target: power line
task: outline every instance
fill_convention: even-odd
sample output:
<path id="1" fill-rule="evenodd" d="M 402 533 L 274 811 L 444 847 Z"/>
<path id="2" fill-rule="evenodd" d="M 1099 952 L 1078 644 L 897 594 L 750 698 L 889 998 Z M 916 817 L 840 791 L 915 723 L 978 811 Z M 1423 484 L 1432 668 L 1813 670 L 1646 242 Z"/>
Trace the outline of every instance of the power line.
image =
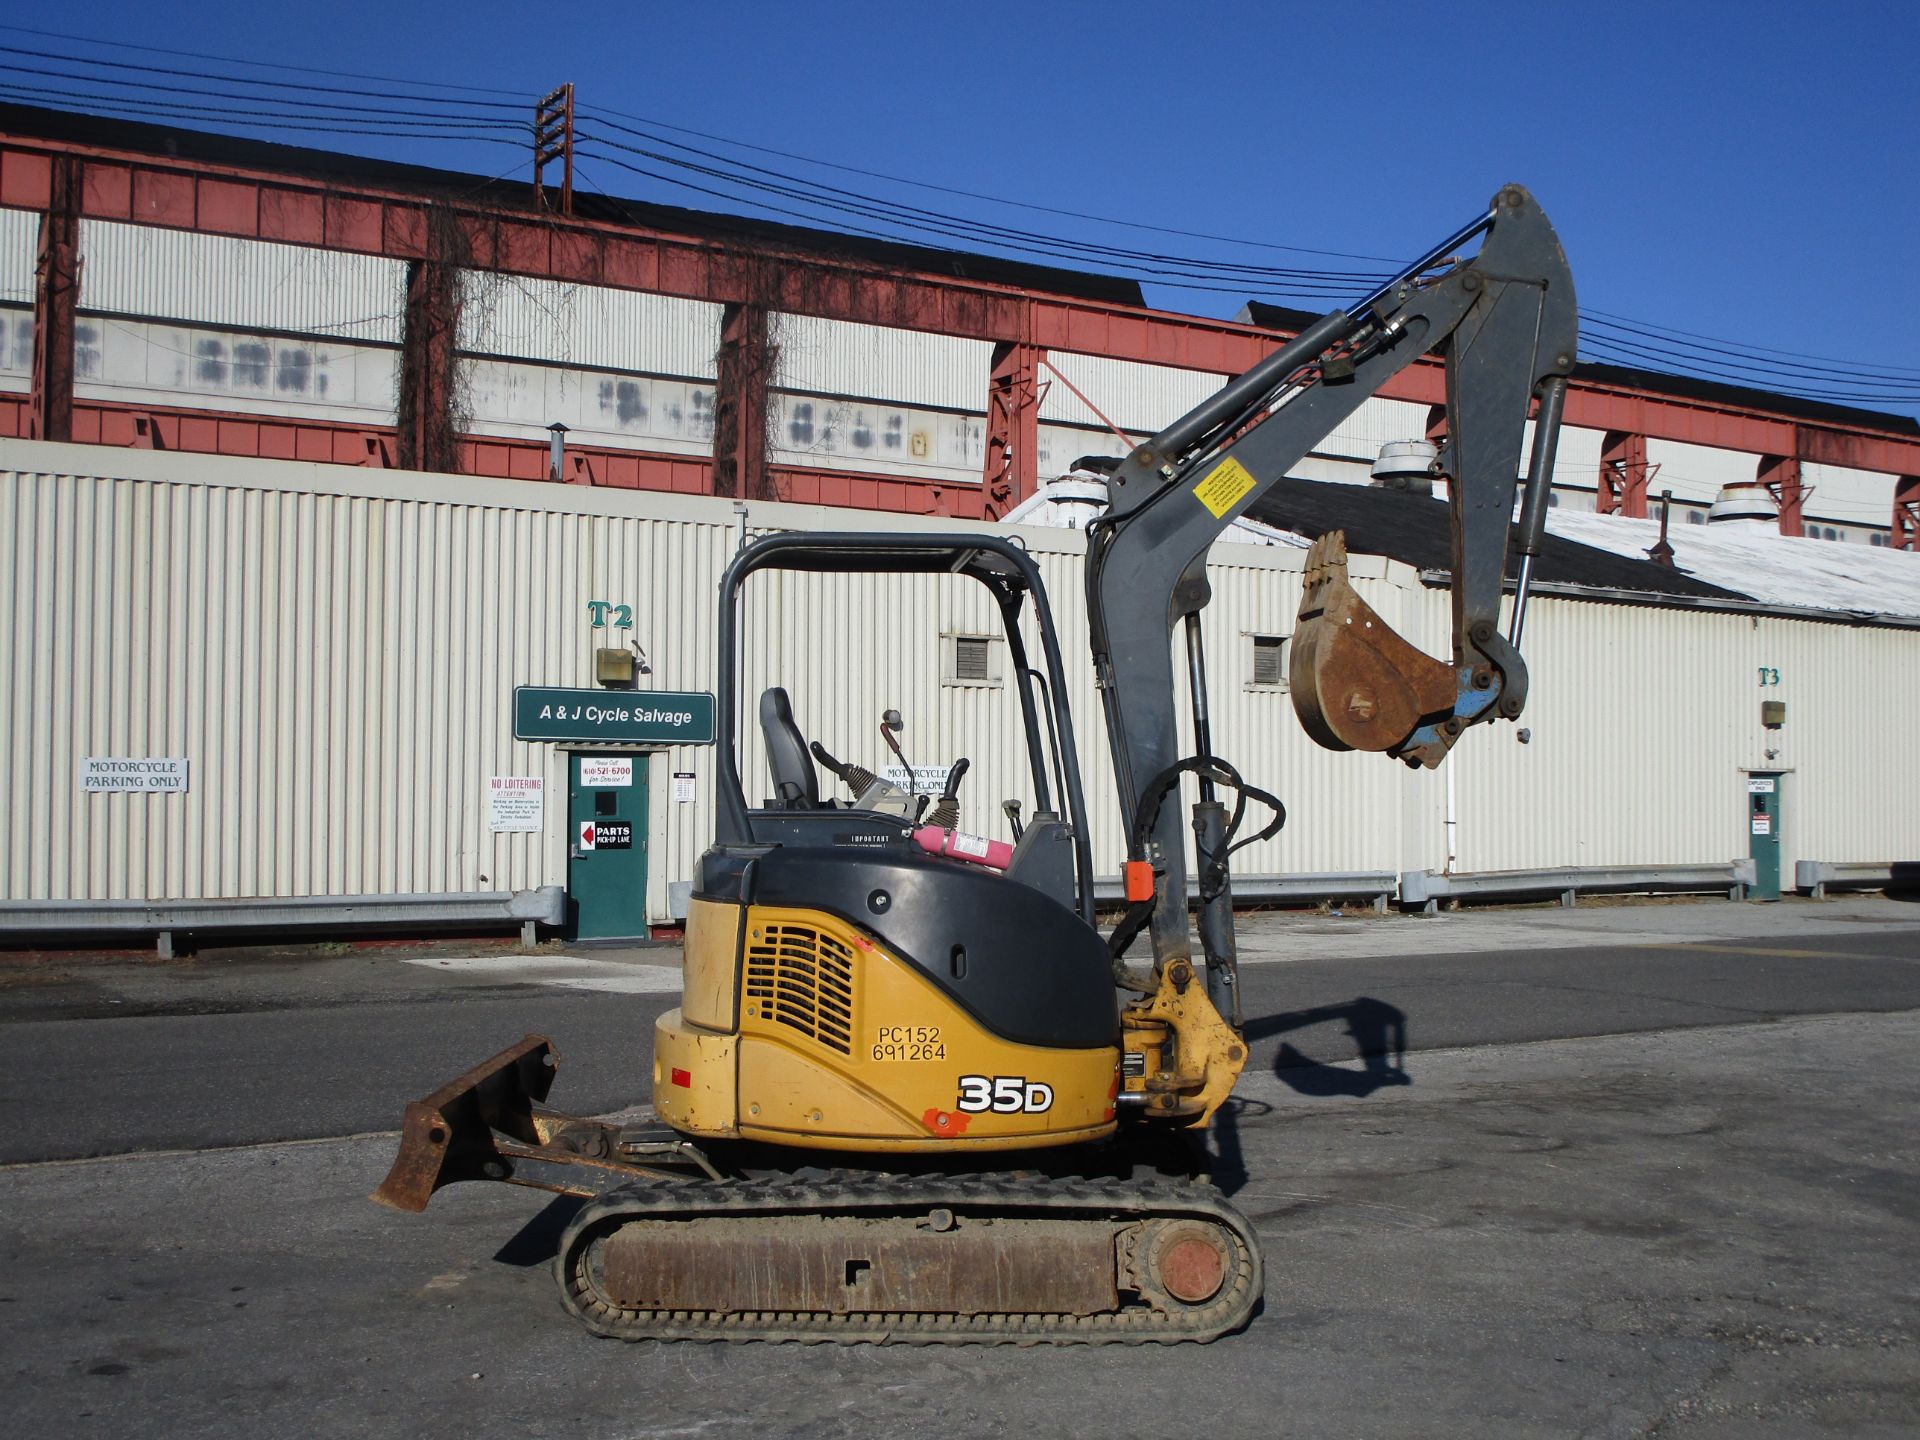
<path id="1" fill-rule="evenodd" d="M 1086 265 L 1090 248 L 1054 238 L 1001 233 L 968 221 L 946 218 L 918 218 L 862 199 L 842 200 L 775 182 L 764 181 L 616 144 L 616 148 L 723 183 L 777 196 L 801 204 L 906 230 L 965 242 L 974 246 L 1041 256 L 1051 261 Z M 1183 278 L 1232 280 L 1231 284 L 1208 287 L 1226 293 L 1245 294 L 1248 288 L 1269 284 L 1292 293 L 1350 300 L 1360 289 L 1362 282 L 1270 281 L 1266 277 L 1222 275 L 1203 266 L 1195 270 L 1181 263 L 1104 251 L 1096 257 L 1113 269 L 1166 281 Z M 668 179 L 657 172 L 634 167 L 635 172 L 657 179 Z M 581 137 L 588 143 L 615 144 L 596 135 Z M 710 191 L 737 203 L 739 197 Z"/>
<path id="2" fill-rule="evenodd" d="M 1248 247 L 1396 265 L 1396 258 L 1290 245 L 1167 227 L 1000 197 L 819 159 L 676 125 L 598 105 L 594 109 L 601 114 L 758 153 L 887 182 L 1018 209 L 1149 232 Z"/>
<path id="3" fill-rule="evenodd" d="M 1726 340 L 1710 334 L 1696 334 L 1691 330 L 1679 330 L 1651 321 L 1637 321 L 1595 309 L 1581 309 L 1580 319 L 1604 326 L 1608 324 L 1652 338 L 1676 338 L 1676 344 L 1683 344 L 1688 340 L 1700 340 L 1734 348 L 1720 353 L 1744 353 L 1748 355 L 1778 355 L 1803 361 L 1823 361 L 1869 374 L 1854 363 L 1829 355 L 1808 355 L 1794 349 L 1771 349 L 1766 346 L 1748 346 L 1737 340 Z M 1887 369 L 1904 378 L 1911 375 L 1920 378 L 1920 369 L 1890 364 Z M 1708 343 L 1689 349 L 1714 349 Z"/>
<path id="4" fill-rule="evenodd" d="M 876 211 L 872 206 L 836 201 L 792 188 L 638 151 L 633 147 L 616 147 L 727 184 L 776 195 L 802 205 L 844 213 L 897 227 L 892 231 L 875 230 L 836 221 L 841 230 L 900 243 L 899 228 L 948 239 L 961 238 L 979 243 L 980 237 L 973 232 Z M 727 201 L 731 204 L 752 203 L 758 208 L 814 225 L 821 223 L 818 217 L 761 201 L 746 202 L 740 196 L 589 150 L 591 157 L 647 178 Z M 1191 272 L 1172 267 L 1120 261 L 1115 269 L 1149 277 L 1170 287 L 1246 297 L 1249 283 L 1209 284 L 1190 278 Z M 993 248 L 1037 256 L 1053 262 L 1076 258 L 1048 245 L 1028 243 L 1017 239 L 994 239 Z M 1323 298 L 1352 298 L 1360 287 L 1358 283 L 1338 288 L 1298 281 L 1278 293 L 1316 294 Z M 589 144 L 618 144 L 599 136 L 587 135 L 578 138 Z M 953 254 L 977 253 L 936 246 Z"/>
<path id="5" fill-rule="evenodd" d="M 1585 339 L 1591 345 L 1675 363 L 1684 362 L 1718 375 L 1734 375 L 1760 378 L 1775 382 L 1837 388 L 1838 382 L 1818 377 L 1805 378 L 1779 375 L 1774 371 L 1736 360 L 1718 361 L 1703 360 L 1666 347 L 1602 334 L 1589 334 Z M 1860 393 L 1920 391 L 1920 382 L 1902 379 L 1868 381 L 1856 387 Z"/>
<path id="6" fill-rule="evenodd" d="M 684 174 L 670 174 L 603 155 L 595 157 L 644 178 L 752 209 L 897 243 L 902 230 L 924 237 L 1028 255 L 1065 265 L 1109 267 L 1166 288 L 1244 296 L 1251 291 L 1323 301 L 1349 299 L 1379 276 L 1365 272 L 1259 265 L 1126 247 L 1036 232 L 860 193 L 685 144 L 654 133 L 663 130 L 801 164 L 983 203 L 1215 244 L 1386 263 L 1381 257 L 1215 235 L 1018 201 L 827 161 L 601 107 L 585 112 L 599 125 L 685 154 L 671 155 L 594 134 L 580 137 Z M 300 111 L 246 109 L 277 104 L 275 95 L 0 63 L 0 71 L 81 81 L 122 92 L 91 97 L 85 102 L 108 113 L 310 133 L 523 143 L 480 131 L 521 131 L 528 125 L 472 111 L 529 111 L 532 103 L 496 89 L 295 65 L 86 37 L 16 25 L 0 25 L 0 31 L 83 46 L 204 61 L 212 64 L 403 87 L 404 93 L 149 64 L 19 46 L 0 46 L 0 53 L 65 64 L 310 96 L 342 96 L 390 102 L 372 106 L 309 97 Z M 1879 369 L 1843 359 L 1751 345 L 1589 309 L 1588 350 L 1631 364 L 1654 363 L 1687 374 L 1818 398 L 1882 404 L 1920 399 L 1920 370 L 1891 365 Z M 71 109 L 77 98 L 70 93 L 14 82 L 0 84 L 0 92 Z M 425 88 L 484 98 L 444 99 L 419 93 Z M 172 102 L 142 91 L 187 97 Z"/>
<path id="7" fill-rule="evenodd" d="M 386 128 L 309 121 L 303 122 L 257 118 L 245 112 L 235 121 L 215 107 L 177 107 L 186 114 L 152 108 L 165 102 L 151 102 L 147 105 L 89 96 L 86 110 L 74 110 L 70 96 L 0 81 L 0 94 L 83 115 L 102 113 L 138 120 L 206 119 L 244 129 L 265 129 L 314 134 L 347 135 L 396 138 L 395 124 L 402 127 L 420 122 L 394 121 Z M 401 138 L 459 140 L 524 147 L 526 142 L 496 134 L 435 130 L 419 131 L 402 128 L 398 133 Z"/>
<path id="8" fill-rule="evenodd" d="M 1687 363 L 1686 358 L 1621 342 L 1596 338 L 1583 343 L 1583 349 L 1596 359 L 1637 369 L 1653 369 L 1660 372 L 1683 375 L 1781 394 L 1868 407 L 1892 403 L 1909 404 L 1920 402 L 1920 389 L 1909 392 L 1834 388 L 1791 382 L 1743 373 L 1734 368 L 1723 369 Z"/>
<path id="9" fill-rule="evenodd" d="M 65 69 L 49 69 L 44 65 L 16 65 L 0 59 L 0 70 L 22 75 L 117 86 L 123 90 L 158 90 L 163 94 L 185 94 L 220 100 L 240 100 L 254 104 L 270 104 L 274 96 L 256 96 L 206 88 L 197 84 L 168 84 L 161 81 L 127 81 Z M 435 109 L 400 109 L 395 106 L 357 106 L 336 100 L 300 100 L 299 104 L 366 115 L 411 115 L 425 119 L 445 119 L 444 113 Z M 516 121 L 485 115 L 462 114 L 460 118 L 476 125 L 515 125 Z M 32 55 L 8 46 L 0 46 L 0 56 Z M 299 90 L 312 90 L 318 86 L 302 85 Z M 433 104 L 454 104 L 446 99 Z M 521 113 L 531 113 L 531 103 Z M 357 90 L 343 94 L 366 94 Z M 520 121 L 520 125 L 530 125 L 531 121 Z"/>
<path id="10" fill-rule="evenodd" d="M 705 159 L 867 207 L 884 207 L 941 225 L 999 240 L 1026 240 L 1098 257 L 1188 266 L 1225 277 L 1237 274 L 1263 280 L 1274 278 L 1299 279 L 1335 285 L 1342 294 L 1363 286 L 1373 286 L 1388 278 L 1386 273 L 1323 270 L 1260 266 L 1141 251 L 1015 229 L 914 206 L 903 205 L 834 186 L 827 186 L 674 142 L 658 141 Z M 700 168 L 675 157 L 626 145 L 606 137 L 596 137 L 602 143 L 664 163 Z M 606 120 L 597 108 L 586 112 L 588 119 L 645 139 L 641 132 Z"/>
<path id="11" fill-rule="evenodd" d="M 267 88 L 283 89 L 309 93 L 346 95 L 391 100 L 396 97 L 387 92 L 269 80 L 71 56 L 13 46 L 0 46 L 0 53 L 83 66 L 102 66 L 120 70 Z M 3 68 L 58 77 L 165 91 L 191 91 L 195 88 L 172 85 L 163 82 L 123 80 L 40 65 L 29 67 L 8 65 Z M 527 113 L 533 108 L 532 99 L 520 105 L 494 101 L 469 100 L 460 101 L 421 97 L 423 103 L 443 106 L 462 105 Z M 270 96 L 235 96 L 265 103 Z"/>
<path id="12" fill-rule="evenodd" d="M 194 51 L 170 49 L 151 45 L 100 39 L 20 26 L 0 24 L 0 31 L 31 35 L 42 38 L 148 54 L 167 55 L 256 68 L 400 85 L 414 89 L 423 88 L 467 92 L 498 97 L 508 93 L 488 88 L 303 66 Z"/>

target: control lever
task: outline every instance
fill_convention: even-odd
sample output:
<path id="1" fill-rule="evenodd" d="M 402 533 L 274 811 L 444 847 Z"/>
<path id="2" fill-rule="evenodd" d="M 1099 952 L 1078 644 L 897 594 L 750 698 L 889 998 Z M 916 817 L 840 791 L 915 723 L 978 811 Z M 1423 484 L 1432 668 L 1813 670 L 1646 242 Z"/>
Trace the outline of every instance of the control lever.
<path id="1" fill-rule="evenodd" d="M 1010 823 L 1015 842 L 1019 842 L 1022 837 L 1024 828 L 1021 820 L 1022 806 L 1020 800 L 1011 798 L 1002 802 L 1002 808 Z"/>
<path id="2" fill-rule="evenodd" d="M 843 763 L 834 758 L 819 741 L 812 741 L 809 748 L 815 760 L 845 783 L 856 798 L 862 795 L 875 783 L 877 778 L 870 770 L 856 764 Z"/>
<path id="3" fill-rule="evenodd" d="M 916 824 L 925 811 L 930 798 L 919 793 L 917 774 L 894 736 L 904 728 L 904 723 L 899 711 L 891 708 L 883 712 L 880 724 L 880 734 L 883 741 L 896 757 L 907 776 L 906 789 L 915 799 L 914 817 Z"/>
<path id="4" fill-rule="evenodd" d="M 880 728 L 880 734 L 883 741 L 896 757 L 912 778 L 914 771 L 895 736 L 905 726 L 899 711 L 895 709 L 889 709 L 882 713 Z M 915 788 L 910 777 L 909 789 Z"/>
<path id="5" fill-rule="evenodd" d="M 970 761 L 962 756 L 949 771 L 943 792 L 931 813 L 927 816 L 926 823 L 944 830 L 956 829 L 959 815 L 957 800 L 957 793 L 962 779 L 970 766 Z"/>
<path id="6" fill-rule="evenodd" d="M 996 870 L 1005 870 L 1012 861 L 1013 847 L 1005 842 L 962 832 L 957 829 L 958 813 L 957 792 L 962 779 L 970 766 L 970 761 L 963 757 L 956 762 L 948 774 L 944 792 L 935 808 L 913 834 L 914 842 L 931 854 L 947 856 Z"/>

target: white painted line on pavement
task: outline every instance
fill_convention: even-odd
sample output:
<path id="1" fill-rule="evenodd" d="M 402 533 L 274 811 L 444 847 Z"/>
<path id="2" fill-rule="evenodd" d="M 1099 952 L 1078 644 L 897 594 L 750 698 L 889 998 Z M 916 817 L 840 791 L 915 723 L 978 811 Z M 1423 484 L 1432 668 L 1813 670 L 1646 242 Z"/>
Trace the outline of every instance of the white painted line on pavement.
<path id="1" fill-rule="evenodd" d="M 544 985 L 617 993 L 671 993 L 681 989 L 681 971 L 675 967 L 612 961 L 578 955 L 507 955 L 479 956 L 432 956 L 402 957 L 406 963 L 450 974 L 483 975 Z"/>
<path id="2" fill-rule="evenodd" d="M 539 981 L 544 985 L 616 993 L 676 993 L 682 986 L 681 972 L 659 966 L 622 966 L 625 974 L 587 977 L 558 977 Z"/>

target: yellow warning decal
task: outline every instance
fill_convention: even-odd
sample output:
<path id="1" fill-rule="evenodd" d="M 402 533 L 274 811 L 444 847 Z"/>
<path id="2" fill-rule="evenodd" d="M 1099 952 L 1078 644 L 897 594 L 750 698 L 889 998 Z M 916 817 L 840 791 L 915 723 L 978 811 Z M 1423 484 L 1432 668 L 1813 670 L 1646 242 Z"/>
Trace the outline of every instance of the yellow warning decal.
<path id="1" fill-rule="evenodd" d="M 1193 492 L 1206 509 L 1217 518 L 1221 518 L 1254 488 L 1256 481 L 1250 472 L 1236 460 L 1229 457 L 1205 476 Z"/>

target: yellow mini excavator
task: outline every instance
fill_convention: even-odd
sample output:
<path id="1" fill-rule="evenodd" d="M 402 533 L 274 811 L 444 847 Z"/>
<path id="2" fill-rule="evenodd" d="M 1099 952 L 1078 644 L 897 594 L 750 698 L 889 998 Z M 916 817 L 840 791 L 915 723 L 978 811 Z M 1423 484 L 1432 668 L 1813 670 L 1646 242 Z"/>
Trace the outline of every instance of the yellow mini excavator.
<path id="1" fill-rule="evenodd" d="M 1437 661 L 1408 646 L 1350 587 L 1339 533 L 1314 542 L 1293 647 L 1291 690 L 1303 724 L 1318 742 L 1436 766 L 1468 726 L 1521 713 L 1527 682 L 1518 647 L 1578 328 L 1573 287 L 1560 244 L 1530 194 L 1518 186 L 1353 309 L 1330 313 L 1124 459 L 1109 478 L 1107 507 L 1088 527 L 1084 601 L 1127 844 L 1123 914 L 1101 933 L 1065 667 L 1039 571 L 1019 544 L 995 534 L 782 533 L 741 549 L 721 582 L 717 666 L 717 835 L 699 863 L 686 929 L 682 1003 L 659 1019 L 653 1040 L 653 1125 L 622 1126 L 545 1109 L 555 1061 L 548 1041 L 533 1035 L 407 1108 L 400 1152 L 376 1199 L 413 1211 L 450 1182 L 487 1178 L 583 1197 L 554 1262 L 565 1307 L 604 1336 L 926 1342 L 1208 1340 L 1246 1324 L 1262 1295 L 1262 1254 L 1253 1227 L 1204 1178 L 1203 1136 L 1244 1066 L 1228 857 L 1280 828 L 1281 806 L 1213 752 L 1199 616 L 1209 597 L 1205 558 L 1215 538 L 1393 375 L 1429 353 L 1444 360 L 1449 418 L 1436 472 L 1446 477 L 1452 517 L 1453 656 Z M 757 700 L 774 797 L 750 807 L 739 771 L 738 616 L 744 582 L 768 569 L 961 576 L 987 587 L 1003 620 L 1008 672 L 1021 707 L 1035 809 L 1008 845 L 955 829 L 956 764 L 939 806 L 805 741 L 783 688 Z M 1172 650 L 1182 630 L 1192 711 L 1183 747 Z M 1510 543 L 1520 552 L 1507 633 L 1498 626 Z M 1513 515 L 1528 414 L 1536 419 L 1518 526 Z M 1250 803 L 1271 818 L 1243 836 Z M 822 768 L 849 793 L 823 796 Z M 1128 958 L 1143 932 L 1152 955 Z"/>

